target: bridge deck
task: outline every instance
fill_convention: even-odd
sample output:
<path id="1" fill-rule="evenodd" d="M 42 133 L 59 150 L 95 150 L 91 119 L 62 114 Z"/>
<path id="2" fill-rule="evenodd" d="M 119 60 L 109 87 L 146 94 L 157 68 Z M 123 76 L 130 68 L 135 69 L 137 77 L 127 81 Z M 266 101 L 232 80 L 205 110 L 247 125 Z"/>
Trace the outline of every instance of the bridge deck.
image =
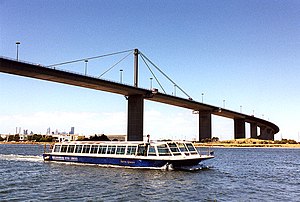
<path id="1" fill-rule="evenodd" d="M 273 130 L 274 134 L 279 132 L 279 128 L 274 124 L 268 121 L 244 114 L 225 109 L 191 100 L 178 97 L 161 93 L 154 93 L 150 90 L 135 87 L 101 79 L 65 71 L 53 68 L 49 68 L 38 65 L 22 62 L 17 61 L 1 57 L 0 60 L 0 72 L 33 78 L 66 84 L 114 93 L 126 96 L 135 95 L 143 95 L 145 99 L 153 101 L 167 104 L 185 108 L 197 111 L 209 111 L 215 115 L 233 119 L 243 119 L 247 122 L 253 123 L 257 123 L 257 125 L 269 128 Z"/>

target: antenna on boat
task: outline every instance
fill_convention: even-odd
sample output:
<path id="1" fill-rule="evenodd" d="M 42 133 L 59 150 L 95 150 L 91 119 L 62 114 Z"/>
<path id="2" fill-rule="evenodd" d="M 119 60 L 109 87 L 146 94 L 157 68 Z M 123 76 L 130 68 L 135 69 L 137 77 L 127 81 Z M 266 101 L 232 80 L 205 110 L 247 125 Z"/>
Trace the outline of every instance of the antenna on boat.
<path id="1" fill-rule="evenodd" d="M 148 133 L 147 138 L 147 143 L 150 143 L 150 135 Z"/>

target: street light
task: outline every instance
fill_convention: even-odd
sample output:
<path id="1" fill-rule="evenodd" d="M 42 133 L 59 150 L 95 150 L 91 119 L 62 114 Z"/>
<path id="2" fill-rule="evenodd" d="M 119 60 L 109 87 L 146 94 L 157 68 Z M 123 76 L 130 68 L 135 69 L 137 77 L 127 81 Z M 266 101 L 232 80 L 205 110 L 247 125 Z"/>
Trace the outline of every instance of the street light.
<path id="1" fill-rule="evenodd" d="M 123 83 L 123 69 L 120 69 L 120 83 Z"/>
<path id="2" fill-rule="evenodd" d="M 150 89 L 152 89 L 152 82 L 153 78 L 151 76 L 150 81 Z"/>
<path id="3" fill-rule="evenodd" d="M 240 113 L 242 113 L 242 105 L 240 105 Z"/>
<path id="4" fill-rule="evenodd" d="M 200 94 L 202 95 L 202 102 L 203 104 L 203 99 L 204 93 Z"/>
<path id="5" fill-rule="evenodd" d="M 223 101 L 223 108 L 225 108 L 225 98 Z"/>
<path id="6" fill-rule="evenodd" d="M 176 84 L 174 84 L 174 96 L 176 96 Z"/>
<path id="7" fill-rule="evenodd" d="M 16 43 L 16 56 L 17 62 L 19 59 L 19 47 L 20 43 L 18 40 Z"/>
<path id="8" fill-rule="evenodd" d="M 85 77 L 87 74 L 87 68 L 88 60 L 85 60 Z"/>

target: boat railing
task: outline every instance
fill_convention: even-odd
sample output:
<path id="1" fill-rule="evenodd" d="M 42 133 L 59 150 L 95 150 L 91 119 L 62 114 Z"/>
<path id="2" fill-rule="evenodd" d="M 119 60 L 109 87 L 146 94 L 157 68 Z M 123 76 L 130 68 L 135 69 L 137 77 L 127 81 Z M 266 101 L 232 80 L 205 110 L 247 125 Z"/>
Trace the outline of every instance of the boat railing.
<path id="1" fill-rule="evenodd" d="M 211 156 L 215 153 L 214 152 L 211 147 L 205 146 L 197 146 L 196 148 L 200 156 L 204 155 Z"/>
<path id="2" fill-rule="evenodd" d="M 53 148 L 54 144 L 50 144 L 52 143 L 48 144 L 44 144 L 44 153 L 51 153 Z"/>

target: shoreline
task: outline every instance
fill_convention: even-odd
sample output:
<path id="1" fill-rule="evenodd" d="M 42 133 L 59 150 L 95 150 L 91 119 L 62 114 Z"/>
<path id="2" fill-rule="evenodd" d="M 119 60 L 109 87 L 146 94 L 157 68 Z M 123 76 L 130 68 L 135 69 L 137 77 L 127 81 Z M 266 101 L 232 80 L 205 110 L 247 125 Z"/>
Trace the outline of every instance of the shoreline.
<path id="1" fill-rule="evenodd" d="M 26 144 L 35 145 L 46 145 L 44 144 L 49 145 L 56 143 L 54 142 L 30 142 L 27 141 L 23 142 L 0 142 L 0 144 L 8 144 L 6 145 L 15 144 L 19 144 L 28 145 Z"/>
<path id="2" fill-rule="evenodd" d="M 218 142 L 214 143 L 195 143 L 195 146 L 198 147 L 206 147 L 225 148 L 283 148 L 300 149 L 300 144 L 260 144 L 242 143 L 223 143 Z M 56 142 L 30 142 L 26 141 L 24 142 L 0 142 L 0 144 L 8 144 L 6 145 L 14 144 L 33 145 L 51 145 L 55 143 Z"/>
<path id="3" fill-rule="evenodd" d="M 223 148 L 277 148 L 294 149 L 300 149 L 300 144 L 233 144 L 227 143 L 223 144 L 217 143 L 219 144 L 209 143 L 197 143 L 194 145 L 199 146 L 206 147 Z"/>

